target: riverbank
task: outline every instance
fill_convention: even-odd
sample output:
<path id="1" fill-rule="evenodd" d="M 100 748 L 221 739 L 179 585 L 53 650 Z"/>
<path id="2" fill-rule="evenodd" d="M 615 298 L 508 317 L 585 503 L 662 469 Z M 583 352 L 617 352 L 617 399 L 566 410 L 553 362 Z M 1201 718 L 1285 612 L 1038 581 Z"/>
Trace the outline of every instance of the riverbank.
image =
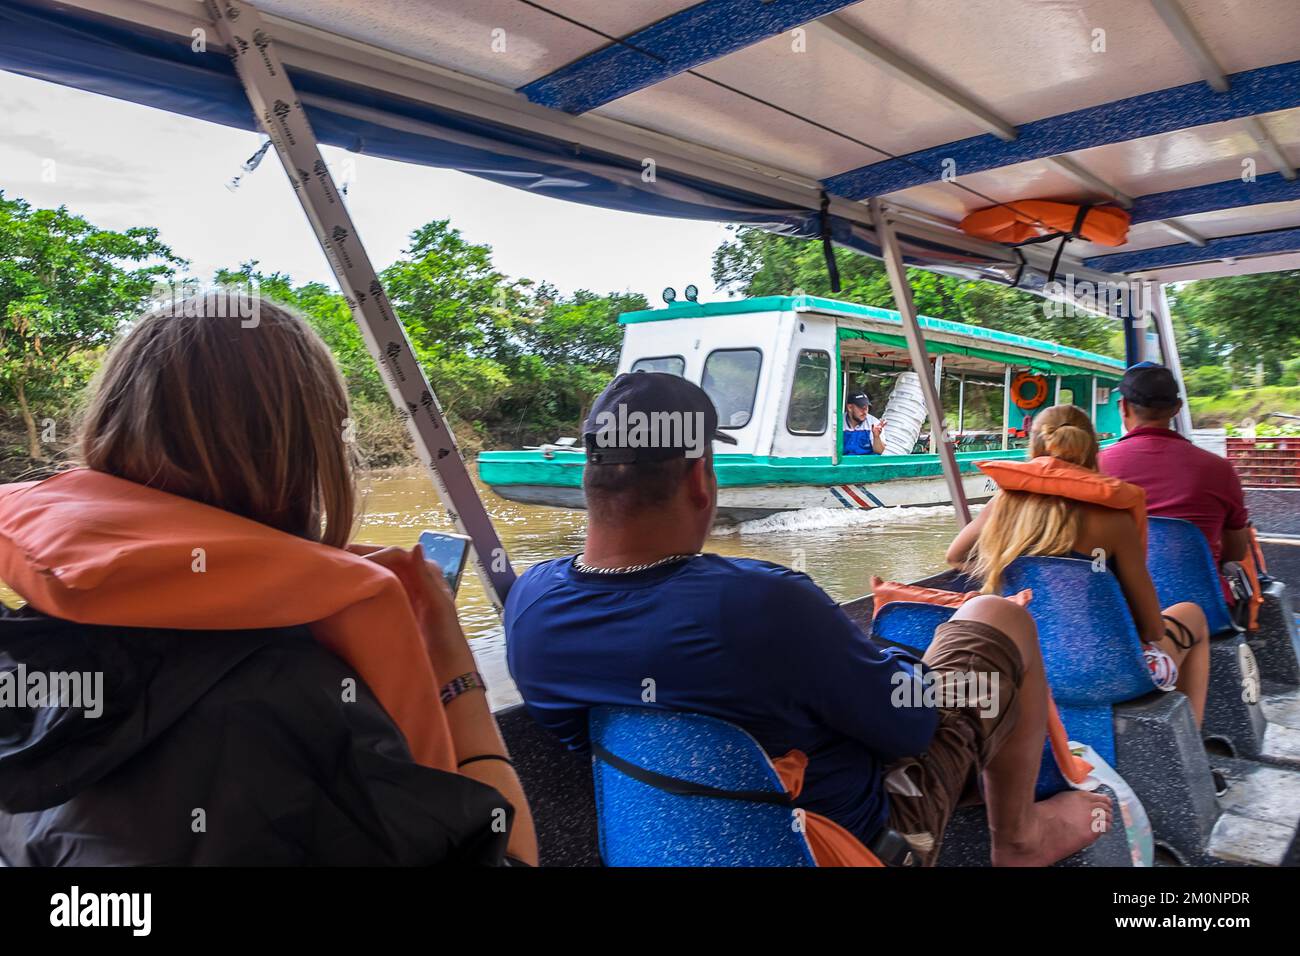
<path id="1" fill-rule="evenodd" d="M 1190 410 L 1196 427 L 1219 427 L 1230 423 L 1239 424 L 1248 418 L 1258 422 L 1274 412 L 1300 416 L 1300 386 L 1264 386 L 1259 388 L 1234 389 L 1221 396 L 1193 396 L 1190 400 Z"/>
<path id="2" fill-rule="evenodd" d="M 0 483 L 38 480 L 75 464 L 77 459 L 75 443 L 76 415 L 72 412 L 42 414 L 37 418 L 42 456 L 32 456 L 26 428 L 19 415 L 0 409 Z M 406 426 L 390 405 L 357 401 L 353 408 L 353 419 L 347 432 L 356 443 L 358 460 L 364 471 L 416 466 L 419 462 Z M 462 454 L 470 460 L 486 447 L 509 447 L 504 438 L 487 435 L 464 423 L 453 423 L 453 431 Z"/>

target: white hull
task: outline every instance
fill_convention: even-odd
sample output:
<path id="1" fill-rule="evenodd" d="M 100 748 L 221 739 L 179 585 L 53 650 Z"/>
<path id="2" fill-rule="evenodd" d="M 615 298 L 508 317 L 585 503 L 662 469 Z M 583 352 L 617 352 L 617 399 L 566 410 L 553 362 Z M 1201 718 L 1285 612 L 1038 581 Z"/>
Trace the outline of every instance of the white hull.
<path id="1" fill-rule="evenodd" d="M 951 498 L 943 476 L 830 486 L 790 485 L 727 487 L 719 489 L 718 518 L 723 521 L 745 521 L 780 512 L 817 508 L 867 510 L 882 507 L 916 507 L 951 504 Z M 493 487 L 496 493 L 509 500 L 574 509 L 585 508 L 581 489 L 533 485 L 502 485 Z M 963 487 L 970 502 L 988 501 L 995 489 L 993 482 L 982 474 L 963 475 Z"/>

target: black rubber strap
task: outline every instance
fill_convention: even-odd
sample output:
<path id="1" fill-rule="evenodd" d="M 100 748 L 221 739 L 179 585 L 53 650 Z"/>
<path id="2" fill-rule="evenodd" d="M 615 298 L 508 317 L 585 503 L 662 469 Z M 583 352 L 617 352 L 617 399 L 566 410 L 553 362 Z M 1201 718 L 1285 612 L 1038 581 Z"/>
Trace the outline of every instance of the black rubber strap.
<path id="1" fill-rule="evenodd" d="M 473 763 L 483 761 L 499 761 L 504 763 L 513 768 L 513 762 L 508 756 L 488 753 L 466 758 L 458 762 L 458 769 Z"/>
<path id="2" fill-rule="evenodd" d="M 821 237 L 831 293 L 838 293 L 842 290 L 838 267 L 835 257 L 832 239 L 832 229 L 829 211 L 830 197 L 824 190 L 821 194 Z"/>
<path id="3" fill-rule="evenodd" d="M 1173 630 L 1167 625 L 1163 631 L 1175 646 L 1182 650 L 1188 650 L 1197 643 L 1196 637 L 1189 627 L 1179 620 L 1169 615 L 1162 615 L 1163 621 L 1168 625 L 1173 625 Z"/>
<path id="4" fill-rule="evenodd" d="M 617 756 L 593 741 L 591 747 L 593 755 L 631 778 L 661 791 L 680 796 L 696 796 L 737 801 L 792 806 L 791 798 L 788 793 L 771 791 L 729 791 L 675 778 L 646 769 Z"/>
<path id="5" fill-rule="evenodd" d="M 1017 270 L 1011 284 L 1012 289 L 1018 288 L 1027 264 L 1022 251 L 1017 247 L 1012 249 L 1018 259 L 1018 265 Z"/>

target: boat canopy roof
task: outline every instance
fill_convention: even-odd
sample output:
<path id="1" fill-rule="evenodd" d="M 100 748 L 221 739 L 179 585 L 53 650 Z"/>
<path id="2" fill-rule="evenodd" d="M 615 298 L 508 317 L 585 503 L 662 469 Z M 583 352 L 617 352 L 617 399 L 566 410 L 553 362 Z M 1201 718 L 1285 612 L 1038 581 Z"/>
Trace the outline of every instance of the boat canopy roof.
<path id="1" fill-rule="evenodd" d="M 1012 247 L 964 235 L 954 225 L 974 209 L 1031 199 L 1120 204 L 1132 214 L 1132 230 L 1119 248 L 1071 240 L 1060 269 L 1089 282 L 1137 277 L 1161 282 L 1300 267 L 1300 5 L 1293 0 L 1065 0 L 1049 3 L 810 0 L 474 0 L 256 0 L 320 141 L 367 154 L 458 170 L 536 193 L 633 212 L 750 224 L 880 255 L 873 205 L 895 222 L 908 265 L 1045 292 L 1053 249 L 1042 244 Z M 195 0 L 0 0 L 0 68 L 245 129 L 257 128 L 252 112 L 203 5 Z"/>
<path id="2" fill-rule="evenodd" d="M 907 348 L 899 312 L 808 295 L 758 297 L 709 303 L 679 302 L 660 308 L 624 313 L 618 321 L 625 325 L 680 319 L 697 319 L 727 315 L 788 312 L 815 313 L 837 318 L 842 351 L 890 364 L 908 364 Z M 945 355 L 946 367 L 951 370 L 1000 371 L 1004 365 L 1026 368 L 1046 374 L 1075 375 L 1081 372 L 1116 381 L 1126 368 L 1121 360 L 1027 336 L 918 315 L 928 353 Z"/>

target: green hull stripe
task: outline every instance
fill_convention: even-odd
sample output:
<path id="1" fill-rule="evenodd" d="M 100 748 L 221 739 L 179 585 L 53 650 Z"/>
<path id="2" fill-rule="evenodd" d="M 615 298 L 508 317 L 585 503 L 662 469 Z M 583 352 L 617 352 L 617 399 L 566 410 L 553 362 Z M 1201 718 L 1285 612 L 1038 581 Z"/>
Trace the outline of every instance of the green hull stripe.
<path id="1" fill-rule="evenodd" d="M 942 473 L 939 457 L 935 455 L 881 456 L 849 456 L 836 466 L 829 457 L 778 458 L 766 456 L 735 454 L 715 456 L 715 467 L 720 487 L 755 487 L 796 485 L 827 486 L 847 484 L 873 484 L 895 480 L 940 477 Z M 557 453 L 553 459 L 545 459 L 538 450 L 482 452 L 477 461 L 480 478 L 488 485 L 525 485 L 580 488 L 585 457 L 583 453 Z M 960 452 L 955 455 L 962 473 L 975 473 L 977 462 L 996 459 L 1023 460 L 1026 454 L 1024 448 L 1004 451 Z M 1114 442 L 1101 442 L 1104 447 Z"/>
<path id="2" fill-rule="evenodd" d="M 891 480 L 936 477 L 942 474 L 938 455 L 883 456 L 849 456 L 837 466 L 828 457 L 784 458 L 744 455 L 719 455 L 714 459 L 720 487 L 752 487 L 794 485 L 824 486 L 862 483 L 868 485 Z M 530 485 L 580 488 L 585 460 L 582 454 L 559 454 L 548 460 L 535 451 L 498 451 L 479 454 L 478 467 L 480 478 L 489 485 Z M 1024 449 L 1015 449 L 1008 451 L 966 452 L 956 455 L 964 473 L 976 472 L 975 462 L 993 459 L 1024 459 Z"/>

